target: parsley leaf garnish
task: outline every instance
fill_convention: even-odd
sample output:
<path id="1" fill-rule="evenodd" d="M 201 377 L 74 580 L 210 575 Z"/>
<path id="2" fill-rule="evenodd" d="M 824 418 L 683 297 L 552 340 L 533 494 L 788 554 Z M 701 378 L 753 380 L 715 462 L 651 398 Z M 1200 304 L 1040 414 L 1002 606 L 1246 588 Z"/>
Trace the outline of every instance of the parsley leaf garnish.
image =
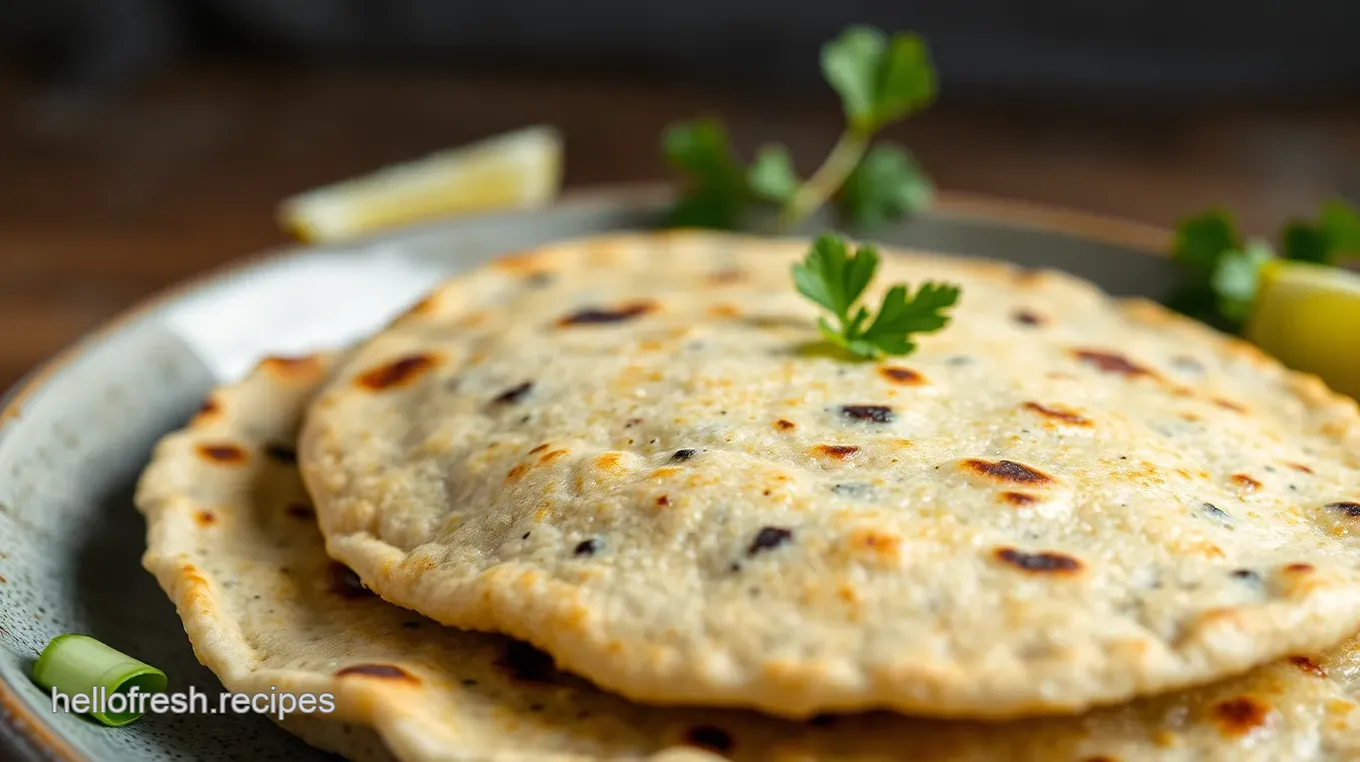
<path id="1" fill-rule="evenodd" d="M 801 263 L 795 264 L 792 271 L 794 283 L 802 295 L 831 312 L 836 321 L 835 325 L 824 316 L 818 318 L 818 327 L 823 338 L 857 358 L 872 359 L 888 355 L 907 355 L 917 349 L 911 335 L 940 331 L 951 320 L 945 311 L 956 304 L 961 292 L 957 286 L 933 282 L 924 283 L 912 294 L 906 284 L 895 284 L 886 292 L 875 317 L 864 305 L 855 306 L 875 274 L 879 259 L 876 249 L 867 245 L 858 247 L 852 254 L 844 241 L 834 235 L 823 235 L 816 240 Z"/>
<path id="2" fill-rule="evenodd" d="M 1173 309 L 1224 330 L 1231 330 L 1237 327 L 1221 310 L 1215 284 L 1215 275 L 1228 252 L 1240 252 L 1243 246 L 1232 217 L 1226 210 L 1213 209 L 1181 222 L 1177 229 L 1171 253 L 1173 261 L 1182 268 L 1182 282 L 1164 299 L 1164 303 Z"/>
<path id="3" fill-rule="evenodd" d="M 1327 264 L 1331 254 L 1328 235 L 1321 227 L 1298 221 L 1292 221 L 1286 225 L 1282 233 L 1282 243 L 1286 258 L 1299 261 Z"/>
<path id="4" fill-rule="evenodd" d="M 877 225 L 926 208 L 934 195 L 934 186 L 908 151 L 892 144 L 882 144 L 873 147 L 847 179 L 838 199 L 842 214 L 853 224 L 861 226 Z"/>
<path id="5" fill-rule="evenodd" d="M 865 134 L 874 132 L 932 101 L 936 90 L 936 78 L 924 40 L 916 34 L 900 33 L 889 38 L 876 28 L 852 25 L 824 47 L 821 54 L 821 66 L 825 78 L 840 95 L 850 130 Z"/>
<path id="6" fill-rule="evenodd" d="M 730 228 L 736 225 L 749 199 L 749 194 L 740 164 L 731 149 L 725 126 L 716 119 L 706 118 L 690 122 L 675 124 L 668 128 L 663 139 L 665 153 L 670 163 L 685 176 L 685 190 L 671 213 L 672 226 Z"/>
<path id="7" fill-rule="evenodd" d="M 748 182 L 753 192 L 764 199 L 782 204 L 791 198 L 797 190 L 799 182 L 787 149 L 779 144 L 766 144 L 759 149 L 748 173 Z"/>
<path id="8" fill-rule="evenodd" d="M 1268 261 L 1275 258 L 1275 254 L 1269 245 L 1261 241 L 1251 241 L 1242 250 L 1229 250 L 1224 252 L 1211 277 L 1211 286 L 1216 294 L 1218 311 L 1231 325 L 1240 326 L 1248 319 L 1257 290 L 1260 269 Z"/>
<path id="9" fill-rule="evenodd" d="M 1185 220 L 1178 226 L 1172 250 L 1172 258 L 1182 269 L 1182 281 L 1162 300 L 1167 306 L 1225 331 L 1238 332 L 1250 315 L 1262 266 L 1275 258 L 1337 266 L 1345 257 L 1360 256 L 1360 214 L 1340 200 L 1325 204 L 1318 221 L 1291 221 L 1284 226 L 1280 235 L 1280 255 L 1267 241 L 1253 240 L 1244 242 L 1228 212 L 1216 208 Z"/>
<path id="10" fill-rule="evenodd" d="M 668 128 L 663 143 L 667 159 L 684 175 L 685 189 L 672 215 L 672 224 L 733 229 L 756 203 L 776 205 L 781 227 L 792 227 L 835 197 L 845 219 L 861 226 L 881 223 L 925 208 L 933 195 L 934 186 L 909 153 L 896 146 L 871 146 L 874 135 L 884 127 L 928 106 L 936 96 L 936 76 L 924 39 L 906 32 L 889 36 L 871 27 L 853 25 L 822 47 L 821 66 L 824 77 L 840 97 L 847 127 L 819 168 L 805 180 L 799 178 L 784 146 L 774 142 L 761 147 L 750 167 L 745 169 L 730 148 L 725 130 L 715 118 L 677 124 Z"/>
<path id="11" fill-rule="evenodd" d="M 876 270 L 878 262 L 877 250 L 872 247 L 863 247 L 850 254 L 845 243 L 834 236 L 822 235 L 814 242 L 803 262 L 794 266 L 793 275 L 796 286 L 801 294 L 843 318 L 849 313 L 851 307 L 866 288 Z"/>
<path id="12" fill-rule="evenodd" d="M 1325 204 L 1316 222 L 1292 221 L 1287 225 L 1283 234 L 1285 258 L 1322 264 L 1335 265 L 1348 258 L 1360 257 L 1360 213 L 1337 199 Z"/>
<path id="13" fill-rule="evenodd" d="M 1360 258 L 1360 210 L 1356 210 L 1340 200 L 1333 200 L 1326 204 L 1321 212 L 1320 226 L 1325 232 L 1332 255 L 1337 262 L 1348 259 Z"/>
<path id="14" fill-rule="evenodd" d="M 1174 260 L 1201 275 L 1210 276 L 1223 252 L 1242 247 L 1232 216 L 1226 210 L 1215 209 L 1184 221 L 1178 226 L 1172 254 Z"/>

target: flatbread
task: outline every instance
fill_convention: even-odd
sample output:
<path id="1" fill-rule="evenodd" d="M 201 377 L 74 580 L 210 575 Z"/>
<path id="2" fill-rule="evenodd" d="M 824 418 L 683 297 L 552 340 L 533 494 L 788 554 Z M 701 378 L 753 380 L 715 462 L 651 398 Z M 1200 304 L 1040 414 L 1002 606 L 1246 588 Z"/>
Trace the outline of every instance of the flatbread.
<path id="1" fill-rule="evenodd" d="M 341 755 L 354 762 L 400 762 L 388 751 L 381 738 L 372 729 L 365 726 L 327 720 L 318 715 L 293 714 L 280 719 L 270 716 L 276 723 L 310 745 L 326 751 Z"/>
<path id="2" fill-rule="evenodd" d="M 815 309 L 792 289 L 789 269 L 807 244 L 698 233 L 600 237 L 519 255 L 453 280 L 358 352 L 310 410 L 299 451 L 329 551 L 385 598 L 452 626 L 500 632 L 533 642 L 570 670 L 637 701 L 754 707 L 785 716 L 879 707 L 932 716 L 999 718 L 1072 711 L 1230 676 L 1291 651 L 1329 648 L 1360 628 L 1360 454 L 1357 406 L 1245 345 L 1142 301 L 1119 306 L 1087 282 L 1057 272 L 1025 272 L 1000 263 L 906 254 L 886 260 L 874 284 L 946 280 L 964 287 L 953 324 L 906 358 L 858 364 L 815 353 Z"/>
<path id="3" fill-rule="evenodd" d="M 1327 658 L 1291 658 L 1227 683 L 1080 717 L 984 724 L 910 719 L 888 713 L 819 717 L 807 723 L 780 720 L 741 710 L 666 708 L 633 704 L 553 668 L 551 659 L 531 646 L 499 636 L 454 630 L 379 600 L 326 555 L 289 450 L 309 385 L 316 384 L 328 359 L 266 363 L 244 382 L 214 393 L 210 407 L 188 429 L 165 438 L 141 481 L 136 501 L 150 524 L 145 563 L 175 602 L 195 651 L 232 691 L 332 692 L 336 710 L 332 715 L 291 716 L 285 727 L 308 721 L 303 739 L 360 760 L 383 759 L 371 733 L 340 726 L 341 721 L 371 726 L 401 761 L 705 760 L 872 760 L 910 758 L 919 762 L 1110 760 L 1221 760 L 1225 762 L 1343 760 L 1360 756 L 1360 704 L 1345 690 L 1359 663 L 1360 639 Z"/>
<path id="4" fill-rule="evenodd" d="M 330 552 L 388 600 L 454 626 L 500 632 L 533 642 L 570 670 L 637 701 L 754 707 L 789 717 L 880 706 L 922 715 L 995 718 L 1069 712 L 1229 676 L 1291 651 L 1328 648 L 1360 628 L 1360 475 L 1360 419 L 1354 402 L 1331 393 L 1315 378 L 1292 374 L 1251 347 L 1141 301 L 1119 306 L 1087 282 L 1057 272 L 1026 272 L 995 262 L 906 254 L 886 260 L 874 285 L 942 279 L 964 286 L 953 324 L 906 358 L 858 364 L 815 353 L 815 309 L 792 289 L 789 269 L 806 243 L 685 232 L 612 236 L 564 244 L 513 257 L 453 280 L 360 350 L 308 413 L 300 460 Z"/>

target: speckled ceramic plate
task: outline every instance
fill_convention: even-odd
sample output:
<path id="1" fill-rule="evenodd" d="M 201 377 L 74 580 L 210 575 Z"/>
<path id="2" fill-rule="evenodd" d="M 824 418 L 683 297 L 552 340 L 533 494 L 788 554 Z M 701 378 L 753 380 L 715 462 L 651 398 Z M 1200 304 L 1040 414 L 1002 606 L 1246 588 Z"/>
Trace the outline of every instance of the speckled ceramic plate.
<path id="1" fill-rule="evenodd" d="M 197 663 L 173 608 L 140 563 L 145 525 L 131 503 L 131 490 L 156 438 L 184 423 L 212 386 L 241 374 L 264 354 L 300 352 L 348 342 L 384 322 L 439 278 L 508 250 L 597 231 L 654 227 L 662 221 L 663 194 L 648 190 L 591 194 L 544 211 L 448 221 L 344 245 L 281 252 L 175 290 L 125 315 L 52 360 L 0 401 L 0 760 L 275 761 L 303 762 L 328 758 L 257 715 L 153 715 L 125 728 L 108 729 L 74 715 L 52 713 L 49 697 L 28 679 L 33 661 L 47 640 L 63 632 L 82 631 L 165 669 L 174 691 L 221 692 L 216 678 Z M 1156 295 L 1173 275 L 1169 262 L 1154 255 L 1168 242 L 1164 231 L 1084 215 L 962 197 L 949 197 L 928 216 L 870 236 L 887 243 L 1010 259 L 1028 266 L 1058 267 L 1089 278 L 1116 294 Z"/>

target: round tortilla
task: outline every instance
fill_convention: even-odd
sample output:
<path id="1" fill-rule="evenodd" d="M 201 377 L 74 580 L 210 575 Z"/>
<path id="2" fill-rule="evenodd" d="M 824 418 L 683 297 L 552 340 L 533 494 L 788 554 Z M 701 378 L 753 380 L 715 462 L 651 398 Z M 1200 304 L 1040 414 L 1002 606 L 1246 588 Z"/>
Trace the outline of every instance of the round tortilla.
<path id="1" fill-rule="evenodd" d="M 387 603 L 361 586 L 353 574 L 327 557 L 290 451 L 308 392 L 318 384 L 330 358 L 266 362 L 242 383 L 218 391 L 189 428 L 163 439 L 138 488 L 137 504 L 148 520 L 147 565 L 176 604 L 197 656 L 234 692 L 332 693 L 333 714 L 291 715 L 283 724 L 310 742 L 361 761 L 387 759 L 372 733 L 342 723 L 372 727 L 395 758 L 409 762 L 457 761 L 673 760 L 889 760 L 908 754 L 918 762 L 1142 760 L 1240 762 L 1345 760 L 1360 756 L 1360 704 L 1352 696 L 1360 643 L 1353 640 L 1326 658 L 1291 657 L 1229 682 L 1076 717 L 989 724 L 911 719 L 887 713 L 818 717 L 807 722 L 781 720 L 742 710 L 667 708 L 633 704 L 554 668 L 551 658 L 527 644 L 496 635 L 454 630 Z"/>
<path id="2" fill-rule="evenodd" d="M 794 291 L 789 272 L 807 243 L 679 232 L 601 237 L 511 257 L 453 280 L 357 352 L 311 408 L 300 446 L 301 464 L 330 552 L 385 598 L 451 626 L 499 632 L 532 642 L 568 669 L 631 699 L 655 703 L 742 706 L 800 719 L 818 712 L 885 708 L 929 716 L 993 718 L 1065 713 L 1232 676 L 1287 653 L 1328 648 L 1360 629 L 1360 433 L 1357 406 L 1248 346 L 1145 302 L 1117 303 L 1086 282 L 1058 272 L 1026 272 L 1001 263 L 915 254 L 885 255 L 869 303 L 890 283 L 941 280 L 962 285 L 962 299 L 947 330 L 922 337 L 910 357 L 851 362 L 818 350 L 815 306 Z"/>

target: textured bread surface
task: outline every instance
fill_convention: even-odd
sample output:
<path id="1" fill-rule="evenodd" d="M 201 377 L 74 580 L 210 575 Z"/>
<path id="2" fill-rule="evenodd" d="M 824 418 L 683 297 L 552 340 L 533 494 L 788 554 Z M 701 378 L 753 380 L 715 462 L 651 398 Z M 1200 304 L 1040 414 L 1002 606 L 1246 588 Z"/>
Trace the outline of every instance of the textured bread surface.
<path id="1" fill-rule="evenodd" d="M 943 280 L 963 286 L 953 323 L 909 357 L 853 363 L 818 350 L 815 306 L 794 291 L 789 272 L 807 243 L 674 231 L 592 238 L 510 257 L 450 281 L 349 359 L 309 411 L 300 446 L 301 464 L 330 552 L 385 598 L 449 625 L 504 633 L 535 643 L 571 671 L 637 701 L 754 707 L 789 717 L 879 707 L 935 716 L 999 718 L 1069 712 L 1228 677 L 1291 652 L 1329 648 L 1360 629 L 1360 426 L 1356 405 L 1244 344 L 1143 301 L 1120 303 L 1073 276 L 977 260 L 907 253 L 886 254 L 869 303 L 890 283 Z"/>
<path id="2" fill-rule="evenodd" d="M 910 719 L 887 713 L 787 721 L 740 710 L 669 708 L 633 704 L 554 668 L 550 657 L 521 642 L 499 636 L 454 630 L 387 603 L 360 585 L 356 576 L 327 556 L 293 459 L 291 446 L 307 399 L 332 360 L 321 357 L 267 362 L 242 383 L 216 391 L 189 427 L 164 439 L 138 487 L 137 502 L 149 522 L 145 562 L 176 605 L 197 655 L 234 692 L 332 693 L 334 713 L 289 716 L 282 724 L 311 743 L 363 762 L 565 762 L 569 760 L 740 760 L 975 762 L 1092 762 L 1096 760 L 1190 762 L 1337 762 L 1360 757 L 1360 706 L 1353 697 L 1360 664 L 1360 644 L 1353 640 L 1325 657 L 1295 655 L 1221 684 L 1074 717 L 987 724 Z"/>

